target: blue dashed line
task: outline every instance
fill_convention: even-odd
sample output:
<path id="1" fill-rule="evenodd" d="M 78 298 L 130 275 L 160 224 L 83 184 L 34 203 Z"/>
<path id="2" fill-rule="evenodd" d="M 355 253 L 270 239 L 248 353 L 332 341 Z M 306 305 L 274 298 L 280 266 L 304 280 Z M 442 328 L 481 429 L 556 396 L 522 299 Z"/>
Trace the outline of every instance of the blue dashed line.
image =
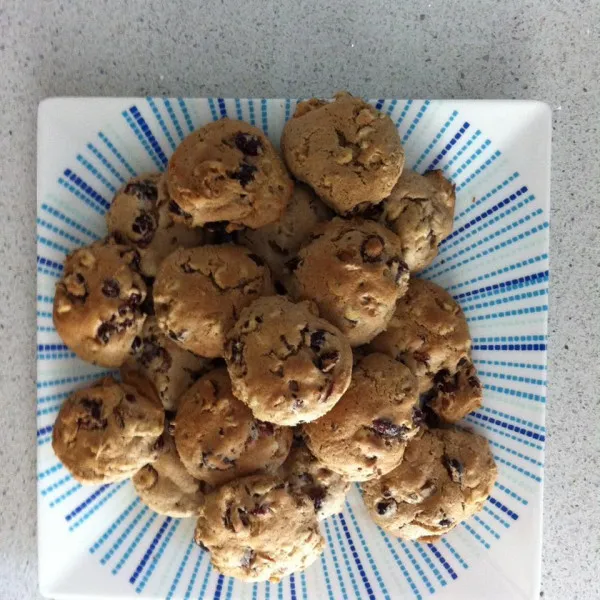
<path id="1" fill-rule="evenodd" d="M 425 113 L 430 105 L 430 101 L 426 100 L 421 107 L 418 112 L 406 133 L 405 134 L 402 139 L 402 143 L 405 144 L 412 134 Z"/>
<path id="2" fill-rule="evenodd" d="M 89 143 L 85 146 L 102 164 L 108 171 L 122 183 L 126 183 L 126 179 L 112 164 L 93 144 Z"/>
<path id="3" fill-rule="evenodd" d="M 75 484 L 74 486 L 49 503 L 49 507 L 53 507 L 61 503 L 83 487 L 81 484 Z"/>
<path id="4" fill-rule="evenodd" d="M 192 551 L 196 543 L 192 540 L 189 544 L 187 548 L 183 559 L 179 566 L 166 598 L 166 600 L 171 600 L 180 581 L 184 570 L 186 566 Z"/>
<path id="5" fill-rule="evenodd" d="M 524 505 L 528 505 L 528 501 L 508 488 L 502 484 L 496 481 L 495 486 L 496 487 L 511 497 L 519 502 Z M 491 503 L 495 505 L 501 505 L 496 499 Z M 513 516 L 510 513 L 509 516 Z"/>
<path id="6" fill-rule="evenodd" d="M 501 156 L 501 151 L 495 151 L 491 157 L 487 159 L 481 166 L 474 171 L 464 182 L 457 186 L 456 191 L 457 195 L 461 191 L 467 186 L 485 170 L 496 160 Z"/>
<path id="7" fill-rule="evenodd" d="M 390 541 L 389 537 L 382 529 L 378 528 L 378 530 L 393 558 L 395 562 L 400 568 L 404 577 L 409 585 L 414 595 L 418 600 L 422 600 L 422 595 L 413 580 L 405 565 L 403 563 Z M 430 583 L 427 587 L 431 594 L 434 592 Z"/>
<path id="8" fill-rule="evenodd" d="M 220 600 L 223 585 L 224 577 L 222 574 L 219 574 L 216 585 L 215 593 L 213 599 L 214 600 Z"/>
<path id="9" fill-rule="evenodd" d="M 452 149 L 458 141 L 470 126 L 469 122 L 465 122 L 460 128 L 456 134 L 452 137 L 442 150 L 427 168 L 426 170 L 429 171 L 435 168 L 438 164 Z"/>
<path id="10" fill-rule="evenodd" d="M 458 159 L 465 153 L 479 137 L 481 135 L 481 131 L 477 130 L 471 137 L 457 152 L 454 156 L 443 168 L 443 172 L 446 172 L 449 168 L 453 166 Z"/>
<path id="11" fill-rule="evenodd" d="M 66 255 L 69 254 L 70 250 L 64 246 L 37 234 L 36 236 L 37 242 L 50 248 L 60 252 Z"/>
<path id="12" fill-rule="evenodd" d="M 338 579 L 338 582 L 342 591 L 342 597 L 346 599 L 347 595 L 345 585 L 342 575 L 341 569 L 338 561 L 334 543 L 332 537 L 327 521 L 323 521 L 328 542 L 327 548 L 330 549 L 335 571 Z M 352 571 L 351 572 L 348 562 L 347 564 L 347 571 L 351 578 L 355 592 L 355 594 L 358 598 L 358 590 L 354 581 Z M 340 540 L 339 533 L 338 534 L 338 540 Z M 337 526 L 336 531 L 337 533 Z"/>
<path id="13" fill-rule="evenodd" d="M 413 544 L 414 547 L 426 563 L 431 570 L 442 587 L 447 585 L 446 581 L 437 567 L 433 563 L 430 558 L 426 554 L 418 541 Z M 399 540 L 399 542 L 408 554 L 408 549 L 405 543 Z"/>
<path id="14" fill-rule="evenodd" d="M 41 265 L 45 265 L 59 273 L 61 273 L 63 269 L 63 265 L 54 261 L 51 260 L 45 257 L 39 256 L 37 256 L 37 263 Z"/>
<path id="15" fill-rule="evenodd" d="M 412 104 L 413 100 L 408 100 L 405 105 L 398 119 L 395 124 L 396 128 L 399 128 Z"/>
<path id="16" fill-rule="evenodd" d="M 397 104 L 397 99 L 392 99 L 386 111 L 387 115 L 390 117 L 394 109 Z"/>
<path id="17" fill-rule="evenodd" d="M 84 502 L 79 505 L 72 511 L 65 516 L 65 521 L 69 522 L 83 510 L 89 506 L 96 499 L 109 489 L 110 485 L 109 484 L 105 484 L 101 486 L 87 498 Z"/>
<path id="18" fill-rule="evenodd" d="M 487 549 L 491 548 L 490 547 L 489 543 L 488 543 L 482 538 L 480 534 L 475 531 L 471 526 L 466 523 L 462 522 L 461 525 L 480 543 Z"/>
<path id="19" fill-rule="evenodd" d="M 483 511 L 490 515 L 495 520 L 500 523 L 503 527 L 508 528 L 510 527 L 510 523 L 509 523 L 496 514 L 486 506 L 483 506 Z"/>
<path id="20" fill-rule="evenodd" d="M 491 144 L 491 140 L 487 139 L 483 143 L 466 161 L 461 164 L 455 172 L 450 175 L 451 180 L 456 180 L 458 176 L 462 174 Z"/>
<path id="21" fill-rule="evenodd" d="M 210 108 L 211 117 L 213 121 L 217 121 L 219 118 L 216 108 L 215 103 L 213 98 L 209 98 L 208 100 L 209 110 Z"/>
<path id="22" fill-rule="evenodd" d="M 99 137 L 114 155 L 117 159 L 127 170 L 131 176 L 136 176 L 137 173 L 117 149 L 103 132 L 99 132 L 98 135 Z"/>
<path id="23" fill-rule="evenodd" d="M 122 115 L 139 142 L 152 160 L 157 168 L 162 171 L 164 164 L 161 160 L 147 140 L 138 126 L 128 111 L 123 111 Z"/>
<path id="24" fill-rule="evenodd" d="M 533 285 L 538 285 L 548 281 L 549 275 L 549 270 L 528 274 L 520 277 L 509 280 L 488 285 L 484 287 L 454 295 L 454 299 L 458 301 L 462 300 L 469 301 L 492 295 L 497 295 L 505 293 L 514 289 L 521 289 Z"/>
<path id="25" fill-rule="evenodd" d="M 543 289 L 520 293 L 491 300 L 481 301 L 476 302 L 469 297 L 468 301 L 474 301 L 474 304 L 466 304 L 462 306 L 464 312 L 468 312 L 474 310 L 478 310 L 495 306 L 509 304 L 524 300 L 530 300 L 534 298 L 538 298 L 548 295 L 548 288 L 543 288 Z M 511 290 L 502 290 L 504 292 Z"/>
<path id="26" fill-rule="evenodd" d="M 412 170 L 416 170 L 419 165 L 424 161 L 427 156 L 439 141 L 450 126 L 458 114 L 459 113 L 455 110 L 450 116 L 445 123 L 441 129 L 436 135 L 432 141 L 423 152 L 414 165 L 413 164 Z"/>
<path id="27" fill-rule="evenodd" d="M 493 427 L 488 423 L 482 425 L 482 424 L 468 416 L 464 419 L 467 421 L 474 424 L 483 426 L 487 430 L 508 438 L 514 441 L 535 449 L 539 451 L 543 451 L 543 447 L 539 445 L 533 443 L 526 439 L 522 438 L 518 438 L 510 433 L 497 428 Z"/>
<path id="28" fill-rule="evenodd" d="M 37 478 L 38 480 L 42 480 L 51 475 L 63 469 L 64 468 L 62 464 L 63 463 L 57 463 L 51 467 L 39 473 L 38 472 Z"/>
<path id="29" fill-rule="evenodd" d="M 254 104 L 252 99 L 248 99 L 249 118 L 251 125 L 256 126 L 255 117 L 255 113 Z"/>
<path id="30" fill-rule="evenodd" d="M 543 467 L 543 463 L 531 457 L 525 455 L 517 451 L 507 447 L 499 443 L 492 440 L 487 440 L 490 444 L 502 450 L 529 462 L 536 466 Z"/>
<path id="31" fill-rule="evenodd" d="M 457 580 L 457 575 L 451 566 L 446 560 L 436 546 L 432 544 L 426 544 L 430 550 L 439 561 L 442 565 L 447 571 L 453 580 Z"/>
<path id="32" fill-rule="evenodd" d="M 61 177 L 59 177 L 58 182 L 61 186 L 71 193 L 89 207 L 95 212 L 100 215 L 105 216 L 106 210 L 98 206 L 96 202 L 94 202 L 80 191 L 67 181 Z"/>
<path id="33" fill-rule="evenodd" d="M 510 430 L 525 436 L 542 441 L 545 441 L 545 436 L 523 428 L 489 417 L 476 412 L 471 413 L 471 417 L 472 416 L 483 421 L 491 423 Z"/>
<path id="34" fill-rule="evenodd" d="M 185 136 L 183 130 L 179 121 L 176 115 L 171 102 L 169 98 L 164 98 L 163 101 L 168 114 L 175 128 L 180 141 L 184 139 Z"/>
<path id="35" fill-rule="evenodd" d="M 207 553 L 202 551 L 199 555 L 194 566 L 190 580 L 184 596 L 185 600 L 189 600 L 194 585 L 202 562 Z M 208 567 L 205 581 L 207 581 L 208 575 L 210 572 L 210 566 Z M 204 594 L 203 591 L 199 598 L 204 598 Z"/>
<path id="36" fill-rule="evenodd" d="M 115 575 L 120 571 L 127 561 L 135 549 L 139 544 L 141 540 L 155 520 L 159 515 L 155 513 L 150 516 L 150 517 L 139 532 L 116 565 L 112 570 L 112 574 Z"/>
<path id="37" fill-rule="evenodd" d="M 237 97 L 235 100 L 236 112 L 238 120 L 243 120 L 243 115 L 241 102 Z M 286 101 L 289 103 L 289 100 Z"/>
<path id="38" fill-rule="evenodd" d="M 136 567 L 129 579 L 130 584 L 134 584 L 140 576 L 152 553 L 153 553 L 172 520 L 172 517 L 166 517 L 152 541 L 150 545 L 144 553 L 140 562 Z M 135 590 L 139 593 L 139 589 Z"/>
<path id="39" fill-rule="evenodd" d="M 114 532 L 118 526 L 122 524 L 123 522 L 136 507 L 140 505 L 140 499 L 136 498 L 117 518 L 112 524 L 92 546 L 90 547 L 89 551 L 92 555 L 103 545 Z"/>
<path id="40" fill-rule="evenodd" d="M 539 379 L 521 376 L 512 375 L 507 373 L 499 373 L 487 371 L 479 370 L 479 376 L 483 376 L 492 377 L 498 379 L 512 381 L 516 382 L 536 385 L 540 386 L 547 387 L 547 381 L 543 379 Z M 514 366 L 512 367 L 520 366 L 517 362 L 507 366 Z M 480 361 L 487 364 L 492 361 Z"/>
<path id="41" fill-rule="evenodd" d="M 80 154 L 76 155 L 76 160 L 83 166 L 101 183 L 106 187 L 113 193 L 117 192 L 116 191 L 116 187 L 105 177 L 86 159 Z"/>
<path id="42" fill-rule="evenodd" d="M 71 227 L 82 233 L 93 240 L 97 240 L 101 237 L 89 229 L 83 226 L 71 218 L 65 215 L 58 210 L 44 203 L 41 207 L 44 211 L 60 220 Z"/>
<path id="43" fill-rule="evenodd" d="M 101 499 L 97 504 L 92 507 L 88 513 L 84 515 L 76 522 L 69 526 L 69 530 L 72 531 L 76 529 L 82 525 L 86 521 L 95 513 L 127 483 L 127 480 L 119 483 L 112 486 L 108 494 Z"/>
<path id="44" fill-rule="evenodd" d="M 434 588 L 421 565 L 410 551 L 405 542 L 398 540 L 399 543 L 413 566 L 423 581 L 431 594 L 434 592 Z M 421 553 L 426 563 L 434 573 L 438 582 L 443 586 L 447 585 L 445 581 L 440 575 L 438 570 L 432 565 L 430 559 L 423 554 L 418 546 L 416 547 Z"/>
<path id="45" fill-rule="evenodd" d="M 482 526 L 489 533 L 496 539 L 500 540 L 500 535 L 490 526 L 477 515 L 474 515 L 474 520 Z"/>
<path id="46" fill-rule="evenodd" d="M 261 112 L 262 128 L 266 135 L 268 135 L 268 119 L 267 100 L 263 98 L 262 100 L 261 98 Z"/>
<path id="47" fill-rule="evenodd" d="M 530 400 L 541 403 L 546 403 L 546 398 L 540 395 L 513 389 L 511 388 L 506 388 L 490 384 L 485 384 L 485 388 L 496 392 L 511 396 L 525 399 Z"/>
<path id="48" fill-rule="evenodd" d="M 461 556 L 447 540 L 446 538 L 442 538 L 441 543 L 448 548 L 452 555 L 459 563 L 464 569 L 468 569 L 468 565 Z"/>
<path id="49" fill-rule="evenodd" d="M 218 98 L 218 104 L 220 115 L 223 118 L 228 116 L 225 101 L 223 98 Z"/>
<path id="50" fill-rule="evenodd" d="M 178 98 L 177 101 L 180 108 L 184 116 L 185 121 L 190 133 L 194 130 L 194 126 L 192 121 L 190 115 L 189 111 L 185 102 L 182 98 Z"/>
<path id="51" fill-rule="evenodd" d="M 323 553 L 321 556 L 321 563 L 326 587 L 328 594 L 329 600 L 334 600 L 333 590 L 332 587 L 328 569 L 324 555 Z M 267 596 L 264 597 L 267 598 Z"/>
<path id="52" fill-rule="evenodd" d="M 479 199 L 474 202 L 470 203 L 465 210 L 455 216 L 455 222 L 459 219 L 466 215 L 479 206 L 498 192 L 506 187 L 516 179 L 520 176 L 518 172 L 514 172 L 513 174 L 506 179 L 500 184 L 496 186 Z"/>
<path id="53" fill-rule="evenodd" d="M 65 169 L 63 174 L 66 179 L 80 189 L 84 193 L 104 209 L 110 208 L 110 204 L 107 200 L 88 184 L 79 176 L 70 169 Z"/>
<path id="54" fill-rule="evenodd" d="M 56 482 L 45 488 L 40 491 L 41 495 L 45 497 L 45 496 L 61 487 L 67 483 L 73 481 L 72 475 L 67 475 Z"/>
<path id="55" fill-rule="evenodd" d="M 131 533 L 135 527 L 146 514 L 149 510 L 147 506 L 144 506 L 140 512 L 138 513 L 120 536 L 106 554 L 102 557 L 100 561 L 103 566 L 108 561 L 121 546 L 127 538 Z M 151 514 L 152 521 L 157 516 L 153 513 L 154 517 L 153 518 Z"/>
<path id="56" fill-rule="evenodd" d="M 165 136 L 172 150 L 175 150 L 176 146 L 175 142 L 162 116 L 159 111 L 153 98 L 149 97 L 148 96 L 147 100 L 152 112 Z"/>
<path id="57" fill-rule="evenodd" d="M 158 157 L 162 164 L 158 166 L 161 170 L 167 164 L 168 160 L 160 145 L 145 120 L 136 106 L 131 106 L 129 110 L 135 120 L 141 131 L 148 141 L 153 151 Z"/>

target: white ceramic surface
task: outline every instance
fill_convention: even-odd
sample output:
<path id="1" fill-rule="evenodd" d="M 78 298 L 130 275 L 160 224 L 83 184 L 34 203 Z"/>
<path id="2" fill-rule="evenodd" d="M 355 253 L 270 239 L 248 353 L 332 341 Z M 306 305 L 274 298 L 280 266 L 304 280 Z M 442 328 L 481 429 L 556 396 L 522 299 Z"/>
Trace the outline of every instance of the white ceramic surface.
<path id="1" fill-rule="evenodd" d="M 79 361 L 62 343 L 52 326 L 51 309 L 55 285 L 66 253 L 105 234 L 104 214 L 117 187 L 134 173 L 163 169 L 176 144 L 192 129 L 225 115 L 241 118 L 262 127 L 275 143 L 295 106 L 294 100 L 130 99 L 51 99 L 40 104 L 38 140 L 38 293 L 37 304 L 38 336 L 38 512 L 40 588 L 46 596 L 54 598 L 172 598 L 256 599 L 423 598 L 434 594 L 437 598 L 481 599 L 536 598 L 539 590 L 546 367 L 550 134 L 550 112 L 546 104 L 516 101 L 469 101 L 371 100 L 395 120 L 406 149 L 407 166 L 422 171 L 438 167 L 458 185 L 454 233 L 444 242 L 439 256 L 423 275 L 445 286 L 463 306 L 474 338 L 474 357 L 484 385 L 484 406 L 465 421 L 490 439 L 499 468 L 500 477 L 485 510 L 436 544 L 406 543 L 386 535 L 367 518 L 358 491 L 353 488 L 343 513 L 324 522 L 322 530 L 329 544 L 322 558 L 304 573 L 294 575 L 279 584 L 244 584 L 219 575 L 209 565 L 208 556 L 190 541 L 194 523 L 157 516 L 137 500 L 130 482 L 86 488 L 77 484 L 55 458 L 50 445 L 51 428 L 60 404 L 70 391 L 107 372 Z"/>

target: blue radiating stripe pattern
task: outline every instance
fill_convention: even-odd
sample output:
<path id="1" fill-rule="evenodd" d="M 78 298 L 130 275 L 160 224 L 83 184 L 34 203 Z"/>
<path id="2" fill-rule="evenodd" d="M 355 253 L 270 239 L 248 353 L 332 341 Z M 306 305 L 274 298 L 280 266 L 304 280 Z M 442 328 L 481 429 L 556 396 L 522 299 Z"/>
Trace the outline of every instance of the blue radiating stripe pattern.
<path id="1" fill-rule="evenodd" d="M 426 598 L 449 586 L 459 586 L 465 570 L 482 568 L 481 556 L 531 517 L 531 507 L 539 507 L 546 433 L 544 423 L 547 381 L 545 359 L 547 349 L 546 322 L 548 303 L 548 203 L 509 161 L 510 149 L 497 147 L 494 137 L 476 117 L 446 102 L 375 98 L 372 103 L 392 119 L 406 148 L 407 166 L 419 172 L 439 168 L 457 187 L 454 231 L 441 243 L 439 257 L 420 275 L 443 285 L 463 308 L 473 336 L 473 357 L 483 384 L 484 404 L 466 418 L 464 424 L 487 435 L 499 469 L 499 478 L 482 511 L 439 542 L 424 545 L 393 538 L 374 525 L 366 516 L 359 493 L 351 492 L 342 513 L 325 520 L 320 527 L 328 545 L 325 552 L 307 572 L 297 573 L 278 584 L 244 584 L 219 574 L 210 564 L 209 555 L 192 542 L 193 523 L 156 514 L 140 502 L 130 481 L 89 487 L 79 484 L 57 460 L 51 448 L 54 418 L 70 392 L 112 372 L 83 364 L 59 338 L 52 324 L 53 289 L 62 274 L 65 256 L 75 248 L 91 243 L 105 236 L 104 220 L 113 195 L 129 178 L 145 171 L 164 171 L 173 150 L 192 131 L 203 124 L 226 117 L 245 119 L 273 137 L 293 115 L 297 100 L 145 98 L 121 105 L 110 122 L 92 124 L 85 145 L 73 148 L 72 159 L 56 172 L 53 185 L 44 185 L 37 214 L 37 403 L 38 491 L 41 519 L 56 518 L 64 525 L 64 535 L 80 536 L 90 560 L 98 561 L 106 577 L 117 579 L 125 595 L 226 600 L 241 597 L 255 600 L 362 599 Z"/>

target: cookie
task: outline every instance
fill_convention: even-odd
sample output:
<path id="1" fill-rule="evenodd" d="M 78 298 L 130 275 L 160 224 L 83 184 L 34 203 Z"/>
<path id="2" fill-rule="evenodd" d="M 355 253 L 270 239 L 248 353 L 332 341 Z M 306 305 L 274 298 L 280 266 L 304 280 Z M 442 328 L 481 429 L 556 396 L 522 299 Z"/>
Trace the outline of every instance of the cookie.
<path id="1" fill-rule="evenodd" d="M 184 465 L 193 476 L 211 485 L 219 485 L 230 480 L 259 471 L 274 471 L 287 459 L 292 441 L 292 430 L 256 420 L 247 406 L 233 396 L 229 377 L 225 369 L 216 369 L 201 377 L 181 399 L 174 425 L 174 436 L 177 449 Z"/>
<path id="2" fill-rule="evenodd" d="M 405 169 L 390 195 L 382 204 L 382 222 L 399 236 L 404 259 L 411 272 L 420 271 L 430 264 L 437 256 L 439 244 L 452 232 L 455 203 L 455 185 L 445 178 L 440 170 L 428 171 L 423 176 L 410 170 Z"/>
<path id="3" fill-rule="evenodd" d="M 73 392 L 62 405 L 53 428 L 52 446 L 56 455 L 77 481 L 86 484 L 111 483 L 129 478 L 145 464 L 154 462 L 158 457 L 162 443 L 161 435 L 164 427 L 164 411 L 150 387 L 133 378 L 129 384 L 119 383 L 111 377 L 107 377 L 86 388 Z"/>
<path id="4" fill-rule="evenodd" d="M 226 221 L 232 230 L 242 227 L 258 228 L 278 220 L 283 213 L 292 192 L 292 182 L 280 157 L 269 140 L 262 131 L 244 122 L 226 118 L 208 124 L 192 133 L 177 147 L 168 164 L 167 183 L 172 202 L 170 206 L 174 218 L 192 227 L 208 223 Z"/>
<path id="5" fill-rule="evenodd" d="M 295 304 L 281 296 L 262 297 L 243 310 L 235 326 L 228 335 L 225 356 L 235 396 L 248 405 L 257 418 L 282 425 L 293 425 L 314 420 L 329 411 L 348 388 L 352 370 L 352 352 L 348 341 L 336 327 L 315 315 L 316 309 L 307 302 Z"/>
<path id="6" fill-rule="evenodd" d="M 185 518 L 197 515 L 204 500 L 204 495 L 202 491 L 202 482 L 194 478 L 185 468 L 178 455 L 173 438 L 166 427 L 162 437 L 163 444 L 158 459 L 152 463 L 144 465 L 133 477 L 132 481 L 136 491 L 142 502 L 158 513 L 176 518 Z"/>
<path id="7" fill-rule="evenodd" d="M 169 207 L 170 198 L 167 191 L 165 175 L 157 173 L 148 173 L 132 178 L 118 190 L 106 215 L 108 231 L 122 243 L 129 244 L 138 251 L 140 258 L 140 271 L 146 277 L 154 277 L 161 261 L 179 247 L 193 247 L 202 244 L 204 240 L 203 230 L 196 228 L 190 228 L 183 224 L 175 222 Z"/>
<path id="8" fill-rule="evenodd" d="M 124 245 L 118 244 L 110 237 L 86 247 L 76 250 L 67 257 L 64 265 L 63 276 L 56 286 L 53 311 L 53 320 L 57 332 L 66 345 L 83 360 L 106 367 L 118 367 L 126 360 L 134 340 L 139 335 L 146 317 L 140 308 L 146 297 L 146 286 L 139 272 L 139 257 L 136 251 Z"/>
<path id="9" fill-rule="evenodd" d="M 316 229 L 310 242 L 288 264 L 293 273 L 291 292 L 299 298 L 313 300 L 319 307 L 322 316 L 340 329 L 354 347 L 368 342 L 385 329 L 393 314 L 396 301 L 406 292 L 409 275 L 397 236 L 376 222 L 359 219 L 345 220 L 338 218 Z"/>
<path id="10" fill-rule="evenodd" d="M 211 564 L 224 575 L 232 576 L 245 581 L 270 581 L 275 583 L 294 572 L 305 569 L 317 559 L 323 551 L 325 543 L 319 531 L 317 520 L 310 500 L 292 494 L 282 480 L 277 477 L 261 475 L 243 478 L 225 485 L 207 496 L 196 526 L 195 535 L 196 542 L 211 552 Z"/>
<path id="11" fill-rule="evenodd" d="M 273 293 L 270 273 L 263 260 L 242 246 L 226 245 L 211 245 L 192 249 L 179 249 L 164 260 L 158 271 L 154 287 L 154 305 L 158 324 L 162 331 L 184 348 L 204 357 L 217 357 L 223 354 L 226 333 L 232 328 L 241 310 L 261 295 Z"/>
<path id="12" fill-rule="evenodd" d="M 345 478 L 329 469 L 308 450 L 304 444 L 297 444 L 291 451 L 286 461 L 279 470 L 279 474 L 283 480 L 287 482 L 291 491 L 299 495 L 307 496 L 313 504 L 319 521 L 332 515 L 342 512 L 345 499 L 351 485 Z"/>
<path id="13" fill-rule="evenodd" d="M 466 319 L 460 307 L 446 291 L 432 282 L 412 277 L 409 283 L 407 292 L 398 302 L 393 316 L 386 331 L 377 336 L 371 343 L 371 348 L 375 351 L 385 353 L 407 365 L 418 378 L 420 392 L 426 392 L 432 387 L 434 375 L 443 370 L 447 370 L 450 374 L 454 374 L 461 359 L 470 359 L 471 339 Z"/>
<path id="14" fill-rule="evenodd" d="M 363 484 L 365 504 L 375 522 L 387 532 L 402 539 L 433 542 L 481 509 L 492 491 L 497 475 L 497 469 L 486 439 L 468 431 L 456 428 L 445 430 L 428 430 L 409 443 L 402 462 L 396 469 L 379 479 Z"/>
<path id="15" fill-rule="evenodd" d="M 417 408 L 418 390 L 416 379 L 407 367 L 385 355 L 373 353 L 360 360 L 355 367 L 349 389 L 331 411 L 317 420 L 307 424 L 302 427 L 308 448 L 326 467 L 352 481 L 363 481 L 383 475 L 396 467 L 402 459 L 407 441 L 418 432 L 423 416 L 421 411 Z"/>
<path id="16" fill-rule="evenodd" d="M 331 212 L 315 195 L 306 185 L 296 184 L 290 201 L 282 217 L 276 222 L 256 230 L 247 229 L 240 233 L 239 243 L 247 247 L 265 260 L 275 278 L 285 283 L 289 273 L 285 265 L 297 252 L 318 223 L 329 220 L 331 216 Z"/>
<path id="17" fill-rule="evenodd" d="M 155 316 L 149 316 L 146 320 L 139 336 L 135 338 L 132 347 L 132 353 L 120 370 L 124 379 L 130 371 L 136 371 L 153 383 L 165 410 L 170 411 L 177 410 L 179 399 L 184 392 L 201 376 L 214 367 L 214 361 L 196 355 L 180 346 L 163 333 L 159 327 Z"/>
<path id="18" fill-rule="evenodd" d="M 346 93 L 339 93 L 333 102 L 312 99 L 299 104 L 292 118 L 286 123 L 281 140 L 281 146 L 287 166 L 296 178 L 309 184 L 323 200 L 337 212 L 343 215 L 379 202 L 390 194 L 402 171 L 404 163 L 404 153 L 398 133 L 390 117 L 379 112 L 359 98 L 355 98 Z"/>
<path id="19" fill-rule="evenodd" d="M 455 423 L 481 406 L 483 401 L 482 386 L 474 365 L 468 358 L 462 358 L 459 362 L 454 373 L 444 369 L 435 374 L 433 381 L 433 386 L 424 396 L 424 402 L 443 422 Z"/>

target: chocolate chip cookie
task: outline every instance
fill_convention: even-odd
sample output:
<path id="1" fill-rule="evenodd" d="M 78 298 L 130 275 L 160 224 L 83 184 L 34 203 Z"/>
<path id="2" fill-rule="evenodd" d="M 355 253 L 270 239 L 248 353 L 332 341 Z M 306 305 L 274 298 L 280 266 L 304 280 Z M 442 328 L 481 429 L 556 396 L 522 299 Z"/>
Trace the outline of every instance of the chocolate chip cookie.
<path id="1" fill-rule="evenodd" d="M 390 194 L 402 171 L 404 163 L 404 153 L 398 133 L 390 117 L 379 112 L 359 98 L 355 98 L 347 93 L 340 93 L 330 102 L 314 99 L 299 103 L 294 115 L 285 125 L 281 141 L 282 150 L 289 169 L 300 180 L 309 184 L 324 201 L 340 214 L 346 214 L 356 209 L 380 202 Z"/>
<path id="2" fill-rule="evenodd" d="M 185 468 L 178 455 L 173 438 L 166 427 L 161 440 L 162 444 L 158 459 L 151 464 L 146 464 L 133 476 L 132 481 L 136 491 L 142 502 L 158 513 L 176 518 L 191 517 L 197 515 L 204 500 L 204 495 L 202 491 L 202 482 L 194 478 Z"/>
<path id="3" fill-rule="evenodd" d="M 52 444 L 55 454 L 77 481 L 86 484 L 109 483 L 129 478 L 145 464 L 154 462 L 158 457 L 162 443 L 161 435 L 164 427 L 164 414 L 163 409 L 150 387 L 140 380 L 134 379 L 123 385 L 108 377 L 86 388 L 78 390 L 69 396 L 60 409 L 54 426 Z"/>
<path id="4" fill-rule="evenodd" d="M 204 357 L 217 357 L 223 354 L 226 333 L 232 328 L 242 309 L 261 295 L 273 293 L 270 273 L 263 260 L 244 247 L 231 245 L 210 245 L 192 249 L 179 249 L 164 260 L 158 271 L 154 287 L 154 305 L 159 327 L 172 339 L 186 349 Z"/>
<path id="5" fill-rule="evenodd" d="M 308 187 L 302 184 L 296 184 L 290 201 L 282 217 L 276 222 L 256 230 L 247 229 L 240 233 L 239 243 L 249 248 L 264 259 L 272 272 L 273 276 L 284 283 L 289 276 L 289 272 L 285 265 L 296 253 L 315 228 L 317 224 L 331 218 L 331 212 L 315 195 Z"/>
<path id="6" fill-rule="evenodd" d="M 420 392 L 426 392 L 432 387 L 434 377 L 438 372 L 446 370 L 453 375 L 461 358 L 470 359 L 471 339 L 467 323 L 461 308 L 447 292 L 439 286 L 429 281 L 412 278 L 409 283 L 407 292 L 398 302 L 393 316 L 386 331 L 377 336 L 371 343 L 371 347 L 374 351 L 383 352 L 407 365 L 418 378 Z"/>
<path id="7" fill-rule="evenodd" d="M 302 426 L 308 448 L 327 467 L 351 481 L 364 481 L 383 475 L 396 467 L 402 459 L 407 441 L 418 432 L 423 416 L 422 412 L 417 408 L 418 390 L 416 379 L 407 367 L 383 354 L 373 353 L 360 360 L 355 367 L 349 389 L 331 411 L 317 420 Z"/>
<path id="8" fill-rule="evenodd" d="M 154 277 L 161 261 L 179 247 L 193 247 L 204 243 L 204 234 L 200 228 L 190 228 L 183 224 L 174 222 L 172 213 L 169 209 L 169 198 L 166 185 L 166 176 L 158 173 L 147 173 L 131 179 L 118 190 L 106 215 L 108 231 L 123 243 L 129 244 L 137 250 L 140 256 L 140 270 L 146 277 Z"/>
<path id="9" fill-rule="evenodd" d="M 323 551 L 325 543 L 319 531 L 317 520 L 311 502 L 307 499 L 292 494 L 283 480 L 273 476 L 259 475 L 240 479 L 225 485 L 207 496 L 196 526 L 195 536 L 196 542 L 210 551 L 212 564 L 222 574 L 246 581 L 270 581 L 275 583 L 294 572 L 303 570 L 315 561 Z"/>
<path id="10" fill-rule="evenodd" d="M 208 124 L 189 135 L 176 149 L 169 162 L 167 173 L 167 183 L 172 202 L 170 206 L 174 218 L 191 226 L 203 225 L 207 223 L 227 221 L 232 229 L 243 227 L 258 228 L 280 219 L 292 192 L 292 182 L 279 155 L 262 131 L 244 122 L 226 118 Z"/>
<path id="11" fill-rule="evenodd" d="M 57 332 L 66 345 L 82 359 L 95 364 L 107 367 L 119 367 L 128 356 L 135 337 L 139 335 L 146 317 L 141 310 L 141 306 L 146 297 L 146 286 L 139 272 L 139 256 L 136 251 L 125 245 L 117 244 L 111 237 L 75 251 L 67 257 L 64 265 L 63 276 L 57 284 L 54 301 L 53 318 Z"/>
<path id="12" fill-rule="evenodd" d="M 286 461 L 279 470 L 279 474 L 283 480 L 287 482 L 291 491 L 296 494 L 307 496 L 313 504 L 319 521 L 342 511 L 346 496 L 350 488 L 350 484 L 345 478 L 329 469 L 309 451 L 307 447 L 301 443 L 292 448 Z"/>
<path id="13" fill-rule="evenodd" d="M 382 204 L 382 220 L 400 239 L 404 259 L 411 272 L 420 271 L 430 264 L 437 256 L 439 244 L 452 232 L 455 203 L 455 186 L 445 178 L 440 170 L 429 171 L 422 176 L 410 170 L 405 169 L 389 196 Z"/>
<path id="14" fill-rule="evenodd" d="M 180 346 L 163 333 L 159 327 L 155 316 L 149 316 L 146 320 L 139 336 L 134 339 L 131 349 L 132 354 L 121 368 L 121 373 L 124 379 L 130 371 L 137 371 L 153 383 L 166 411 L 176 411 L 180 396 L 201 376 L 214 367 L 214 361 L 196 355 Z"/>
<path id="15" fill-rule="evenodd" d="M 228 335 L 225 356 L 235 396 L 248 405 L 257 418 L 282 425 L 293 425 L 314 420 L 329 411 L 348 388 L 352 370 L 352 352 L 348 341 L 336 327 L 315 315 L 316 307 L 307 302 L 295 304 L 280 296 L 262 297 L 243 310 L 235 326 Z"/>
<path id="16" fill-rule="evenodd" d="M 363 484 L 365 503 L 374 521 L 387 532 L 402 539 L 434 542 L 461 522 L 481 510 L 493 487 L 497 476 L 497 469 L 486 439 L 468 431 L 456 428 L 426 431 L 408 444 L 402 463 L 395 469 L 380 479 Z"/>
<path id="17" fill-rule="evenodd" d="M 289 453 L 292 440 L 292 429 L 256 420 L 247 406 L 233 396 L 229 377 L 225 369 L 216 369 L 201 377 L 181 399 L 174 425 L 176 446 L 183 463 L 193 476 L 212 485 L 219 485 L 230 480 L 259 471 L 275 471 L 284 461 Z"/>
<path id="18" fill-rule="evenodd" d="M 358 346 L 368 342 L 385 329 L 392 316 L 396 302 L 406 291 L 409 273 L 403 258 L 399 240 L 395 234 L 377 223 L 357 218 L 349 220 L 337 218 L 316 228 L 310 242 L 288 264 L 294 275 L 291 282 L 292 293 L 300 298 L 314 300 L 319 307 L 322 316 L 338 327 L 349 340 L 352 346 Z"/>

